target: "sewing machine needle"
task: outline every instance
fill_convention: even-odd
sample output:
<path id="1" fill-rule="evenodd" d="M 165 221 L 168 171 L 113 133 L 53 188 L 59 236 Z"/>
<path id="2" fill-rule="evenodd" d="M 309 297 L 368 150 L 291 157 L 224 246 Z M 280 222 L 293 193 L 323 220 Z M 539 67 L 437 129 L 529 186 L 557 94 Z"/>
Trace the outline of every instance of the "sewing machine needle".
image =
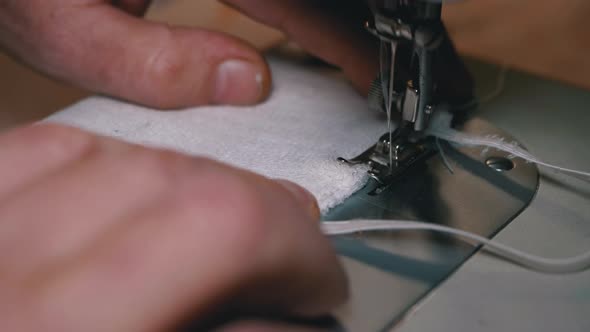
<path id="1" fill-rule="evenodd" d="M 397 49 L 397 45 L 395 42 L 385 41 L 381 40 L 380 61 L 380 71 L 381 83 L 387 116 L 387 127 L 389 134 L 389 169 L 391 173 L 394 157 L 394 153 L 392 143 L 393 135 L 392 114 L 393 100 L 395 93 L 394 89 L 395 59 Z"/>
<path id="2" fill-rule="evenodd" d="M 380 46 L 380 72 L 381 86 L 385 105 L 386 111 L 390 108 L 389 89 L 389 66 L 390 68 L 389 61 L 390 61 L 389 56 L 389 42 L 382 40 Z"/>

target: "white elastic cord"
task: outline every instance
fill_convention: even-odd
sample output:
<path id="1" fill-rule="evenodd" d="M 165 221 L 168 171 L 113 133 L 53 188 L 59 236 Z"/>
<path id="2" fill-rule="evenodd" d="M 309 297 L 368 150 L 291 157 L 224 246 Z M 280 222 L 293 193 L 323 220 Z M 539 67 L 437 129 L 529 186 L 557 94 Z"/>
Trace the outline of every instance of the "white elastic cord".
<path id="1" fill-rule="evenodd" d="M 442 233 L 452 235 L 466 242 L 477 245 L 483 245 L 483 249 L 499 257 L 535 271 L 547 273 L 570 273 L 582 271 L 590 268 L 590 251 L 584 253 L 578 256 L 560 259 L 546 258 L 530 254 L 486 238 L 476 234 L 461 230 L 439 225 L 412 221 L 390 220 L 353 220 L 349 221 L 342 221 L 326 222 L 322 223 L 322 231 L 328 236 L 353 234 L 358 232 L 375 231 L 428 231 Z"/>

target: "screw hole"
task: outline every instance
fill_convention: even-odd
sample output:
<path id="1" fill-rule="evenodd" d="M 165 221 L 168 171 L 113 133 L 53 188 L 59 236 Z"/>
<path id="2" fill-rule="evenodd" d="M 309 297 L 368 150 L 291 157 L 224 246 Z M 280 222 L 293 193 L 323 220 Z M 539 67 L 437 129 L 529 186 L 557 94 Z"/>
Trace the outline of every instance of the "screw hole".
<path id="1" fill-rule="evenodd" d="M 492 169 L 498 172 L 506 172 L 511 170 L 515 168 L 515 164 L 509 159 L 502 157 L 491 157 L 486 160 L 485 164 Z"/>

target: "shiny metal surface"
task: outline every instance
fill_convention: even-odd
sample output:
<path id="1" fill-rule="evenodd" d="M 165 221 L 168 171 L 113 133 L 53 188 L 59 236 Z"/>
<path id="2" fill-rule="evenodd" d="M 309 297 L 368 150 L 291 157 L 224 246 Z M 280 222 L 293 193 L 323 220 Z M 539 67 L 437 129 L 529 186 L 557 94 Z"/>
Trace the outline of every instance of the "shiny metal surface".
<path id="1" fill-rule="evenodd" d="M 466 331 L 489 332 L 507 331 L 530 332 L 589 332 L 590 326 L 590 271 L 556 277 L 527 270 L 481 253 L 471 258 L 452 276 L 421 302 L 418 310 L 394 328 L 394 332 L 459 332 Z M 537 157 L 581 170 L 590 170 L 590 150 L 585 146 L 590 140 L 589 122 L 590 91 L 581 89 L 519 72 L 507 71 L 504 90 L 491 101 L 481 105 L 476 114 L 512 133 Z M 541 169 L 540 187 L 532 203 L 494 239 L 503 243 L 532 253 L 555 257 L 564 257 L 590 250 L 590 185 L 586 182 L 545 169 Z M 349 331 L 377 331 L 389 320 L 381 310 L 396 301 L 396 291 L 389 292 L 390 285 L 383 277 L 383 287 L 375 286 L 374 294 L 362 298 L 373 304 L 377 293 L 385 293 L 383 297 L 395 297 L 388 303 L 381 303 L 358 317 L 358 324 L 350 323 Z M 476 81 L 481 96 L 487 95 L 496 87 L 499 67 L 468 60 L 468 65 Z M 353 276 L 355 283 L 369 285 L 369 281 L 359 273 Z M 372 329 L 366 323 L 382 318 L 381 325 Z M 363 302 L 354 300 L 355 308 L 364 308 Z M 353 293 L 363 295 L 371 292 L 371 288 Z M 394 276 L 396 285 L 400 279 Z M 372 273 L 365 266 L 366 273 Z"/>
<path id="2" fill-rule="evenodd" d="M 453 169 L 453 173 L 445 166 L 440 155 L 435 155 L 421 166 L 412 167 L 407 173 L 379 195 L 369 195 L 377 183 L 372 183 L 325 216 L 324 220 L 348 220 L 357 218 L 418 220 L 441 224 L 473 232 L 488 237 L 492 237 L 528 206 L 537 191 L 539 175 L 536 166 L 517 159 L 512 159 L 504 153 L 490 149 L 468 147 L 454 148 L 443 142 L 444 153 Z M 475 252 L 475 248 L 456 242 L 446 237 L 422 233 L 386 233 L 382 232 L 335 239 L 335 245 L 341 255 L 360 264 L 345 264 L 349 270 L 353 289 L 369 290 L 372 286 L 362 276 L 376 269 L 389 274 L 391 281 L 383 296 L 389 292 L 394 292 L 394 298 L 369 298 L 364 300 L 383 306 L 385 302 L 393 324 L 399 320 L 432 289 L 444 280 Z M 339 311 L 338 316 L 349 331 L 374 331 L 387 328 L 363 325 L 360 313 Z M 472 119 L 465 124 L 463 130 L 471 133 L 484 135 L 489 134 L 501 135 L 512 141 L 511 136 L 480 119 Z M 507 168 L 500 173 L 497 168 Z M 509 169 L 507 161 L 514 165 Z"/>
<path id="3" fill-rule="evenodd" d="M 423 163 L 438 151 L 435 149 L 434 139 L 422 139 L 415 142 L 409 140 L 409 136 L 406 132 L 410 130 L 406 128 L 398 128 L 394 131 L 383 135 L 376 144 L 358 156 L 351 159 L 339 158 L 340 162 L 351 165 L 365 164 L 370 167 L 369 174 L 375 183 L 369 184 L 369 188 L 373 188 L 367 195 L 378 195 L 394 184 L 399 177 L 403 177 L 407 171 L 414 167 Z"/>

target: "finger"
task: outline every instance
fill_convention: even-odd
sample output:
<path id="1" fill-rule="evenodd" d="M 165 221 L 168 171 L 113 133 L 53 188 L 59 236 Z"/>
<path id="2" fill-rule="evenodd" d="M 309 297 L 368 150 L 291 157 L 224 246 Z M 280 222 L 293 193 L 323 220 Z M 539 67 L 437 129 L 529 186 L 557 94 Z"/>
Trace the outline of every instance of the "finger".
<path id="1" fill-rule="evenodd" d="M 98 137 L 75 128 L 53 124 L 37 124 L 12 130 L 0 136 L 0 160 L 5 161 L 0 164 L 0 172 L 3 176 L 0 186 L 0 201 L 18 191 L 23 190 L 27 187 L 69 165 L 97 152 L 106 151 L 114 152 L 126 149 L 127 145 L 105 137 Z"/>
<path id="2" fill-rule="evenodd" d="M 0 161 L 0 172 L 3 176 L 0 188 L 0 200 L 15 191 L 21 189 L 43 177 L 54 172 L 92 152 L 93 147 L 96 142 L 92 136 L 75 129 L 54 125 L 35 125 L 12 130 L 0 136 Z"/>
<path id="3" fill-rule="evenodd" d="M 312 0 L 280 0 L 276 1 L 256 0 L 223 0 L 224 3 L 236 8 L 262 22 L 283 30 L 306 50 L 326 61 L 341 68 L 359 91 L 366 94 L 372 81 L 376 77 L 378 70 L 378 40 L 364 30 L 364 23 L 371 15 L 365 1 L 355 0 L 324 0 L 320 1 Z"/>
<path id="4" fill-rule="evenodd" d="M 121 143 L 118 149 L 103 150 L 95 144 L 86 148 L 95 152 L 41 179 L 7 198 L 0 205 L 0 251 L 1 271 L 16 278 L 23 275 L 38 273 L 58 262 L 65 261 L 82 250 L 118 222 L 141 211 L 174 190 L 174 186 L 181 181 L 183 176 L 194 171 L 194 163 L 188 158 L 169 152 L 149 150 L 145 148 Z M 28 245 L 24 246 L 21 239 L 27 239 Z M 101 138 L 95 137 L 95 142 L 101 142 Z"/>
<path id="5" fill-rule="evenodd" d="M 254 48 L 239 40 L 222 34 L 202 30 L 168 26 L 163 24 L 152 23 L 130 15 L 104 2 L 91 2 L 81 6 L 78 1 L 64 1 L 40 2 L 42 19 L 35 18 L 43 23 L 31 28 L 31 35 L 37 34 L 39 41 L 33 45 L 33 50 L 23 50 L 20 54 L 26 61 L 57 77 L 79 84 L 88 89 L 159 108 L 174 108 L 211 103 L 228 104 L 251 104 L 263 100 L 268 94 L 270 87 L 270 74 L 266 63 Z M 101 28 L 87 29 L 90 25 Z"/>
<path id="6" fill-rule="evenodd" d="M 242 308 L 252 310 L 319 313 L 324 312 L 343 300 L 346 294 L 345 277 L 329 244 L 321 234 L 316 220 L 310 217 L 308 210 L 292 193 L 281 185 L 253 175 L 211 163 L 211 169 L 201 169 L 200 176 L 186 180 L 168 200 L 118 229 L 68 265 L 67 269 L 40 284 L 41 297 L 34 300 L 41 305 L 44 318 L 60 317 L 58 324 L 65 324 L 71 330 L 85 329 L 132 331 L 159 330 L 171 326 L 188 317 L 199 317 L 223 307 Z M 65 328 L 45 322 L 58 330 Z M 70 308 L 64 313 L 62 308 Z"/>

